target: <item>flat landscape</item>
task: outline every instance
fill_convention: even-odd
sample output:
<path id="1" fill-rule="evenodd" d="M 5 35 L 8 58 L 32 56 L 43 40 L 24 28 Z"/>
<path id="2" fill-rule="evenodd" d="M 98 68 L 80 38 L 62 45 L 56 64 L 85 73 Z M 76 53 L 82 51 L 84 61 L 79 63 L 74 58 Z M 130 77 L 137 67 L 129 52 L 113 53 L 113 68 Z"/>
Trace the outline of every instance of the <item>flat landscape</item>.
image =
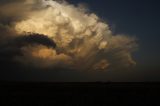
<path id="1" fill-rule="evenodd" d="M 107 83 L 99 82 L 53 82 L 55 83 L 47 82 L 7 82 L 1 81 L 0 84 L 1 104 L 3 104 L 3 106 L 15 106 L 19 105 L 24 106 L 49 106 L 53 105 L 68 106 L 88 106 L 92 105 L 101 106 L 106 106 L 107 104 L 116 105 L 139 105 L 137 104 L 146 105 L 157 105 L 159 102 L 160 87 L 160 83 L 152 82 L 147 82 L 139 83 L 134 82 L 130 83 L 106 82 Z"/>

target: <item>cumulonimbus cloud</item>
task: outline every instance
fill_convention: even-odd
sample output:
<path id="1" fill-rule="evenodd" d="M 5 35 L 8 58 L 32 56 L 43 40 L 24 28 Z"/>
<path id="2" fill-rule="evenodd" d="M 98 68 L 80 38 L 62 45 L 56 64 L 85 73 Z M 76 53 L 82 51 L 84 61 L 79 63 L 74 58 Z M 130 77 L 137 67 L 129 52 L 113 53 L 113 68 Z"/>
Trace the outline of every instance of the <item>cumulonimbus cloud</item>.
<path id="1" fill-rule="evenodd" d="M 47 37 L 48 41 L 44 40 L 45 44 L 42 42 L 36 43 L 38 41 L 32 39 L 36 38 L 36 36 L 32 37 L 27 37 L 24 40 L 25 43 L 27 39 L 31 38 L 27 44 L 19 48 L 21 55 L 16 54 L 13 58 L 14 60 L 23 64 L 41 68 L 53 67 L 62 67 L 70 69 L 81 70 L 100 70 L 104 71 L 111 67 L 128 67 L 136 64 L 132 58 L 132 54 L 135 50 L 137 46 L 136 42 L 134 37 L 130 37 L 125 35 L 114 35 L 110 29 L 108 24 L 100 19 L 95 13 L 90 13 L 87 9 L 82 6 L 75 6 L 64 1 L 58 2 L 60 1 L 46 0 L 25 0 L 20 2 L 12 2 L 1 7 L 0 12 L 4 14 L 2 16 L 11 18 L 8 25 L 8 32 L 14 31 L 14 35 L 13 38 L 21 38 L 23 34 L 23 36 L 42 35 Z M 45 43 L 49 41 L 54 42 L 57 47 L 53 48 Z M 1 23 L 2 28 L 6 27 L 6 22 L 5 24 Z M 3 40 L 7 42 L 7 38 Z M 11 37 L 7 36 L 6 38 Z M 33 44 L 34 41 L 36 44 Z"/>

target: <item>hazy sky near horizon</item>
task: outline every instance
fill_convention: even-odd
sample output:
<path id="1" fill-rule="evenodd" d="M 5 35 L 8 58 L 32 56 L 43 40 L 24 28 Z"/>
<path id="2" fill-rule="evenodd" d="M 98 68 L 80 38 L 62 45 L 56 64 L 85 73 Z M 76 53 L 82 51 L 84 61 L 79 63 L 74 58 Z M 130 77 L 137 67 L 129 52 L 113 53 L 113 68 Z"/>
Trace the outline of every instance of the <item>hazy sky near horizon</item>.
<path id="1" fill-rule="evenodd" d="M 65 0 L 72 4 L 77 5 L 81 3 L 86 5 L 90 12 L 92 12 L 99 16 L 103 21 L 107 22 L 110 28 L 114 34 L 124 34 L 137 39 L 138 49 L 133 54 L 133 58 L 136 62 L 136 66 L 130 69 L 122 70 L 99 72 L 86 72 L 65 70 L 53 71 L 52 70 L 46 71 L 41 71 L 33 69 L 28 71 L 24 69 L 25 70 L 20 70 L 16 68 L 14 69 L 5 69 L 0 71 L 0 80 L 17 80 L 28 81 L 26 80 L 33 81 L 160 81 L 160 55 L 159 57 L 160 51 L 160 30 L 159 32 L 160 24 L 160 6 L 159 8 L 160 2 L 157 0 L 118 0 Z M 0 5 L 6 4 L 12 2 L 12 0 L 0 0 Z M 5 62 L 1 65 L 5 65 L 9 67 L 12 63 Z M 0 21 L 3 23 L 4 19 Z M 18 1 L 20 0 L 15 0 Z"/>

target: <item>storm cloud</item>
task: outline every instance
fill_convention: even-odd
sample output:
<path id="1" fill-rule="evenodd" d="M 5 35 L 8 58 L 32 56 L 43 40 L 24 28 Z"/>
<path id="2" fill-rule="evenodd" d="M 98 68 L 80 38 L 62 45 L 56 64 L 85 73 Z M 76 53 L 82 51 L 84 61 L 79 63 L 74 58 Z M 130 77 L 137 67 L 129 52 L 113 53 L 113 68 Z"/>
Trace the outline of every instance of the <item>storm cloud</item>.
<path id="1" fill-rule="evenodd" d="M 64 1 L 40 0 L 19 0 L 12 2 L 7 3 L 2 3 L 0 9 L 0 29 L 1 33 L 0 34 L 1 48 L 0 53 L 1 57 L 5 57 L 2 55 L 10 54 L 10 56 L 6 56 L 8 60 L 11 60 L 19 64 L 42 69 L 49 68 L 62 67 L 67 69 L 80 70 L 102 71 L 106 71 L 110 69 L 116 69 L 133 66 L 137 63 L 132 59 L 132 53 L 136 50 L 137 46 L 136 39 L 123 34 L 114 35 L 106 22 L 102 21 L 95 13 L 90 13 L 86 7 L 82 6 L 75 6 Z"/>

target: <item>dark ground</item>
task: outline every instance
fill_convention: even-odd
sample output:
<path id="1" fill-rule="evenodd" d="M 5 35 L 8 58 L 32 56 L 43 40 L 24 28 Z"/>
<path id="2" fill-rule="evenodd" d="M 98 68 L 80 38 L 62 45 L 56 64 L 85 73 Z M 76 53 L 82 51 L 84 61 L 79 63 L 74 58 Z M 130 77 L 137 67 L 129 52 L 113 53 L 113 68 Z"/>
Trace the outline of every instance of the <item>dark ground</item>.
<path id="1" fill-rule="evenodd" d="M 1 105 L 0 106 L 18 106 L 16 105 L 25 106 L 96 106 L 107 106 L 108 104 L 113 105 L 119 105 L 138 106 L 136 105 L 146 106 L 150 105 L 151 106 L 159 106 L 158 104 L 160 100 L 160 83 L 128 83 L 114 83 L 110 82 L 106 83 L 98 82 L 92 83 L 88 82 L 84 83 L 63 83 L 35 82 L 6 82 L 2 81 L 4 82 L 0 82 L 0 87 Z"/>

